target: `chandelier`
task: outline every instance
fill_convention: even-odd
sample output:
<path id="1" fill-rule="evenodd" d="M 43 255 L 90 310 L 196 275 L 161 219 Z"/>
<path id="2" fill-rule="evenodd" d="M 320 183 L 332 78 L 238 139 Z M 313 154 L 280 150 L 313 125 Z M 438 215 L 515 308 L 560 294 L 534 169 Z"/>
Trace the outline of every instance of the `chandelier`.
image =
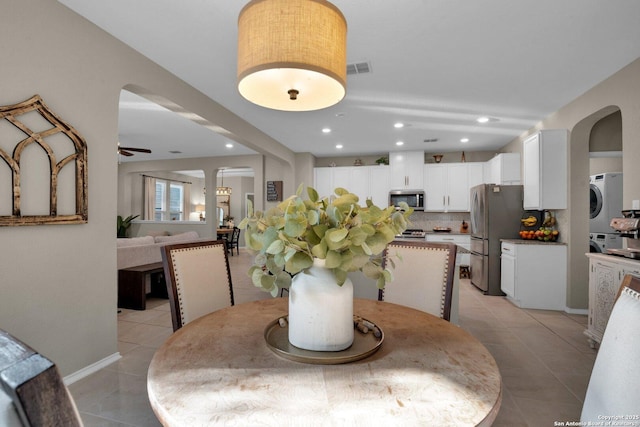
<path id="1" fill-rule="evenodd" d="M 346 43 L 347 23 L 339 9 L 327 0 L 252 0 L 241 10 L 238 21 L 238 89 L 241 95 L 252 103 L 268 108 L 287 111 L 308 111 L 321 109 L 334 105 L 343 99 L 346 93 Z"/>
<path id="2" fill-rule="evenodd" d="M 224 186 L 224 169 L 221 169 L 221 186 L 216 187 L 216 195 L 219 196 L 230 196 L 232 191 L 231 187 L 228 187 Z"/>

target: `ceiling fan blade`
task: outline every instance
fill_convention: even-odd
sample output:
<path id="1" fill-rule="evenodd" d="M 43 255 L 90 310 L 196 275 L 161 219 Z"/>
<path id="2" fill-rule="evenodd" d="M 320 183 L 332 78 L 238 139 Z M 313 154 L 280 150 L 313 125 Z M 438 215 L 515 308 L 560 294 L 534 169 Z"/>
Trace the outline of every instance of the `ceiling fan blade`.
<path id="1" fill-rule="evenodd" d="M 151 151 L 152 150 L 143 148 L 127 147 L 120 147 L 121 151 L 123 149 L 125 150 L 137 152 L 147 153 L 151 153 Z"/>
<path id="2" fill-rule="evenodd" d="M 133 156 L 134 154 L 129 152 L 122 149 L 120 149 L 119 148 L 118 153 L 125 156 Z"/>

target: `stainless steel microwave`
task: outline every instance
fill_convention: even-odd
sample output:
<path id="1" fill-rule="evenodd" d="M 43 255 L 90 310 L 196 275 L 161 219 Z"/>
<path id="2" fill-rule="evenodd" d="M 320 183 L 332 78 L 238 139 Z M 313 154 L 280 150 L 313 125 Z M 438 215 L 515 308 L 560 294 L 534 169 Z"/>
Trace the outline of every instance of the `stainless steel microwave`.
<path id="1" fill-rule="evenodd" d="M 399 206 L 399 202 L 405 202 L 416 211 L 424 211 L 424 206 L 425 196 L 424 191 L 414 190 L 396 190 L 389 193 L 389 205 Z"/>

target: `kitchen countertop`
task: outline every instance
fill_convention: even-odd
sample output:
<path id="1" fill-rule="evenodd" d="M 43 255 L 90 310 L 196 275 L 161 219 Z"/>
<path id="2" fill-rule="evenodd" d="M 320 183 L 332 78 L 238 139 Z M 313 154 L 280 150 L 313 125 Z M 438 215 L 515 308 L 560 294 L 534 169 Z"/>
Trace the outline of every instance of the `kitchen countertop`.
<path id="1" fill-rule="evenodd" d="M 526 244 L 530 245 L 534 244 L 539 245 L 567 245 L 567 243 L 561 242 L 542 241 L 535 239 L 527 240 L 529 239 L 500 239 L 501 242 L 516 244 Z"/>
<path id="2" fill-rule="evenodd" d="M 449 232 L 443 232 L 429 231 L 425 231 L 425 234 L 434 235 L 470 235 L 470 232 L 464 233 L 457 231 L 453 230 Z"/>

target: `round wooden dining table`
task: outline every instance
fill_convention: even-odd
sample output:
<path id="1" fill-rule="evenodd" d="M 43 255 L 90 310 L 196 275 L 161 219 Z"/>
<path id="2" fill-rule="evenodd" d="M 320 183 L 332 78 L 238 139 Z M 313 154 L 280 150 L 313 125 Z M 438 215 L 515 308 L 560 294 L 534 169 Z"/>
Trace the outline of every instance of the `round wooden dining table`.
<path id="1" fill-rule="evenodd" d="M 461 328 L 427 313 L 391 303 L 360 299 L 354 300 L 354 313 L 378 325 L 385 335 L 377 351 L 363 359 L 343 364 L 317 364 L 295 361 L 277 354 L 267 345 L 264 332 L 269 323 L 288 314 L 287 298 L 274 298 L 229 307 L 209 314 L 187 324 L 172 335 L 156 352 L 149 366 L 147 385 L 151 406 L 159 421 L 165 426 L 207 426 L 211 425 L 268 426 L 488 426 L 493 423 L 501 404 L 501 377 L 494 358 L 479 341 Z"/>

